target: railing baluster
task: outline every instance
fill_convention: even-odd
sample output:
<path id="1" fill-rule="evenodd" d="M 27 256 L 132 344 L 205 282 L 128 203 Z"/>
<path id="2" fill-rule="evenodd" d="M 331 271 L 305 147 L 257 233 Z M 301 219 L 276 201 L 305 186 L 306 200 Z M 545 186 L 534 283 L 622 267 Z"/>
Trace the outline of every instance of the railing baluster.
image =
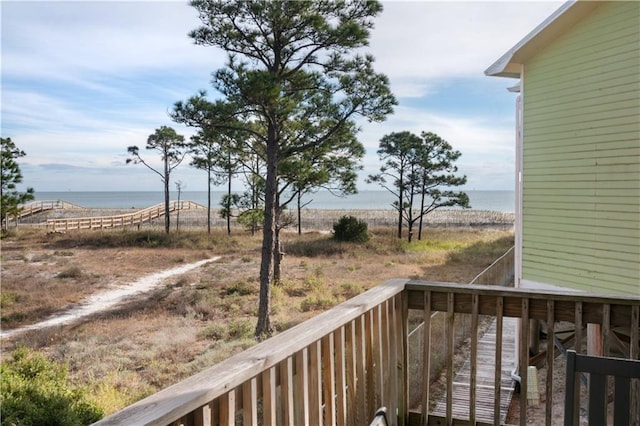
<path id="1" fill-rule="evenodd" d="M 390 408 L 389 402 L 392 398 L 390 381 L 391 369 L 390 358 L 391 360 L 390 349 L 389 316 L 389 304 L 386 300 L 381 306 L 381 346 L 383 347 L 382 356 L 382 364 L 381 369 L 383 385 L 382 398 L 388 409 Z"/>
<path id="2" fill-rule="evenodd" d="M 296 372 L 295 370 L 294 390 L 293 394 L 294 402 L 295 425 L 305 425 L 309 424 L 309 405 L 308 366 L 308 349 L 304 348 L 296 353 L 294 357 Z"/>
<path id="3" fill-rule="evenodd" d="M 409 367 L 408 334 L 408 296 L 406 292 L 402 292 L 399 296 L 399 300 L 402 305 L 398 308 L 400 321 L 399 326 L 400 352 L 401 368 L 401 373 L 402 371 L 400 386 L 402 390 L 401 400 L 399 402 L 399 407 L 398 424 L 403 425 L 408 422 L 409 406 L 408 408 L 409 400 L 408 371 Z"/>
<path id="4" fill-rule="evenodd" d="M 257 426 L 258 422 L 257 417 L 257 386 L 256 379 L 254 378 L 246 382 L 242 386 L 242 400 L 243 426 L 249 425 L 253 426 Z"/>
<path id="5" fill-rule="evenodd" d="M 336 375 L 336 361 L 334 343 L 335 337 L 335 333 L 331 333 L 322 339 L 322 382 L 320 391 L 324 398 L 324 425 L 333 426 L 336 424 L 336 395 L 335 391 Z M 321 417 L 317 423 L 320 423 Z"/>
<path id="6" fill-rule="evenodd" d="M 373 348 L 373 311 L 371 310 L 364 314 L 364 319 L 365 355 L 366 360 L 365 367 L 366 386 L 364 386 L 366 407 L 365 410 L 364 419 L 368 419 L 373 418 L 376 410 L 376 403 L 375 399 L 376 389 L 376 385 L 375 381 L 376 373 L 375 358 Z"/>
<path id="7" fill-rule="evenodd" d="M 282 425 L 293 426 L 295 417 L 294 414 L 294 404 L 293 391 L 294 387 L 293 380 L 293 361 L 292 357 L 289 357 L 282 361 L 279 366 L 280 372 L 281 394 L 281 399 Z"/>
<path id="8" fill-rule="evenodd" d="M 381 309 L 380 305 L 374 308 L 372 313 L 373 325 L 372 345 L 374 356 L 375 373 L 374 382 L 376 385 L 374 394 L 375 398 L 373 408 L 376 411 L 383 403 L 384 389 L 385 387 L 383 373 L 383 352 L 384 348 L 382 344 L 381 319 L 382 321 Z"/>
<path id="9" fill-rule="evenodd" d="M 322 359 L 321 355 L 320 340 L 310 345 L 309 350 L 309 417 L 312 424 L 320 424 L 322 421 L 322 367 L 321 365 Z"/>
<path id="10" fill-rule="evenodd" d="M 355 410 L 356 414 L 355 421 L 356 424 L 364 424 L 365 420 L 366 406 L 366 395 L 365 391 L 366 381 L 365 377 L 366 355 L 365 349 L 364 314 L 355 319 L 355 329 L 356 333 L 355 338 L 355 348 L 356 353 L 355 364 L 357 380 L 356 381 L 356 395 Z"/>
<path id="11" fill-rule="evenodd" d="M 263 424 L 268 425 L 276 425 L 276 395 L 277 391 L 276 384 L 276 367 L 272 367 L 262 372 L 262 414 Z"/>
<path id="12" fill-rule="evenodd" d="M 503 320 L 504 298 L 500 296 L 495 298 L 496 306 L 496 336 L 494 372 L 494 425 L 499 426 L 501 423 L 501 401 L 502 369 L 502 354 L 503 332 Z"/>
<path id="13" fill-rule="evenodd" d="M 602 307 L 602 329 L 603 349 L 603 353 L 602 355 L 606 357 L 610 356 L 610 344 L 611 340 L 610 338 L 611 328 L 610 324 L 611 308 L 611 304 L 605 303 Z"/>
<path id="14" fill-rule="evenodd" d="M 428 425 L 429 421 L 430 385 L 431 381 L 430 377 L 431 359 L 431 291 L 424 291 L 423 330 L 423 361 L 422 394 L 422 424 Z"/>
<path id="15" fill-rule="evenodd" d="M 547 325 L 546 352 L 546 363 L 547 367 L 546 376 L 546 384 L 545 419 L 547 425 L 551 425 L 553 417 L 553 397 L 554 391 L 553 386 L 555 350 L 554 342 L 555 338 L 555 305 L 553 300 L 547 300 L 547 317 L 546 321 Z"/>
<path id="16" fill-rule="evenodd" d="M 212 424 L 211 411 L 211 403 L 205 405 L 194 412 L 194 424 L 197 426 L 209 426 Z"/>
<path id="17" fill-rule="evenodd" d="M 640 350 L 639 346 L 640 340 L 640 305 L 631 306 L 630 337 L 630 354 L 629 358 L 633 360 L 640 359 Z M 631 386 L 630 405 L 630 418 L 634 426 L 640 425 L 640 380 L 634 379 Z"/>
<path id="18" fill-rule="evenodd" d="M 219 425 L 220 411 L 220 397 L 213 400 L 213 401 L 209 403 L 210 413 L 209 418 L 210 416 L 210 423 L 205 423 L 208 425 L 214 426 Z"/>
<path id="19" fill-rule="evenodd" d="M 347 425 L 355 424 L 356 396 L 357 379 L 356 364 L 356 354 L 355 331 L 355 322 L 352 321 L 345 325 L 346 343 L 346 367 L 347 389 Z"/>
<path id="20" fill-rule="evenodd" d="M 395 296 L 392 300 L 389 306 L 390 312 L 390 392 L 392 396 L 389 405 L 392 420 L 391 420 L 394 425 L 398 418 L 399 397 L 400 387 L 398 381 L 399 351 L 399 347 L 401 336 L 398 335 L 398 330 L 397 326 L 399 313 L 397 309 L 401 302 L 399 296 Z"/>
<path id="21" fill-rule="evenodd" d="M 453 391 L 453 379 L 454 373 L 453 368 L 454 346 L 454 322 L 455 318 L 454 309 L 454 293 L 447 293 L 447 307 L 445 331 L 446 337 L 446 400 L 446 419 L 447 425 L 452 424 L 452 413 Z"/>
<path id="22" fill-rule="evenodd" d="M 575 349 L 576 353 L 582 353 L 583 325 L 583 303 L 579 301 L 575 303 L 575 313 L 574 311 L 575 318 L 574 322 L 575 334 Z M 577 425 L 579 409 L 578 411 L 580 400 L 580 392 L 576 392 L 574 395 L 574 399 L 573 406 L 565 409 L 573 409 L 574 424 Z M 580 389 L 580 375 L 576 374 L 574 378 L 574 389 Z"/>
<path id="23" fill-rule="evenodd" d="M 230 426 L 235 425 L 235 390 L 230 390 L 230 391 L 222 395 L 220 399 L 220 403 L 219 420 L 220 426 Z"/>
<path id="24" fill-rule="evenodd" d="M 336 371 L 337 375 L 336 380 L 336 391 L 337 395 L 336 400 L 336 424 L 339 426 L 343 426 L 347 424 L 347 385 L 348 381 L 346 367 L 347 352 L 345 338 L 346 338 L 345 327 L 340 327 L 335 333 L 334 335 L 336 339 L 335 345 Z"/>
<path id="25" fill-rule="evenodd" d="M 529 310 L 529 300 L 525 296 L 521 300 L 520 340 L 519 363 L 520 387 L 520 426 L 526 426 L 527 396 L 527 391 L 528 385 L 527 374 L 529 355 L 529 335 L 530 331 Z"/>
<path id="26" fill-rule="evenodd" d="M 478 323 L 479 301 L 479 294 L 472 294 L 472 300 L 471 335 L 470 373 L 469 406 L 469 421 L 471 425 L 475 425 L 476 421 L 476 398 L 477 376 L 477 366 L 478 358 L 477 354 L 478 348 Z"/>

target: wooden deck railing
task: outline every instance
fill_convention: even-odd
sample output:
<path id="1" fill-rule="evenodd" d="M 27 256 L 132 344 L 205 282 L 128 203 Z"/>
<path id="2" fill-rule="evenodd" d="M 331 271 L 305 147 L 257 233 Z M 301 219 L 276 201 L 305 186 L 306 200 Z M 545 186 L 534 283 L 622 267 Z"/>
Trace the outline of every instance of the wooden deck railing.
<path id="1" fill-rule="evenodd" d="M 530 319 L 546 320 L 549 339 L 553 339 L 556 321 L 576 323 L 575 348 L 582 348 L 583 328 L 587 323 L 602 324 L 605 353 L 610 351 L 610 333 L 623 328 L 629 336 L 627 359 L 639 359 L 640 297 L 622 297 L 535 291 L 480 285 L 476 286 L 401 280 L 393 280 L 379 286 L 196 375 L 149 397 L 101 421 L 98 425 L 280 425 L 366 425 L 372 421 L 379 407 L 386 406 L 390 424 L 456 424 L 452 409 L 454 334 L 453 325 L 458 315 L 470 315 L 476 330 L 480 315 L 489 315 L 497 320 L 496 354 L 502 354 L 501 336 L 505 317 L 521 318 L 519 329 L 521 335 L 528 335 Z M 446 312 L 446 381 L 447 409 L 444 417 L 431 416 L 424 410 L 416 413 L 409 410 L 408 363 L 408 313 L 410 309 L 422 310 L 425 321 L 423 383 L 431 383 L 429 363 L 433 355 L 431 341 L 431 312 Z M 467 419 L 460 424 L 483 424 L 475 421 L 476 394 L 479 386 L 477 379 L 477 333 L 472 333 L 470 345 L 471 373 L 468 386 L 470 402 Z M 528 371 L 528 339 L 520 339 L 520 371 Z M 546 390 L 546 424 L 551 424 L 553 381 L 549 380 Z M 429 407 L 430 395 L 429 385 L 420 388 L 421 407 Z M 526 392 L 520 396 L 520 424 L 526 424 Z M 499 379 L 500 362 L 496 362 L 494 377 L 497 396 L 501 385 Z M 555 352 L 549 351 L 546 358 L 547 366 L 553 367 Z M 632 409 L 637 406 L 637 390 L 632 397 Z M 526 373 L 521 380 L 522 389 L 527 389 Z M 497 414 L 494 423 L 500 422 Z"/>
<path id="2" fill-rule="evenodd" d="M 515 247 L 511 247 L 508 251 L 495 261 L 472 280 L 469 284 L 481 284 L 507 286 L 513 286 L 514 275 Z"/>
<path id="3" fill-rule="evenodd" d="M 46 200 L 44 201 L 34 201 L 21 206 L 21 210 L 19 214 L 19 218 L 27 217 L 44 211 L 58 209 L 84 209 L 84 207 L 68 202 L 61 200 Z"/>
<path id="4" fill-rule="evenodd" d="M 583 351 L 584 327 L 588 324 L 600 324 L 603 330 L 602 337 L 605 356 L 611 355 L 611 343 L 616 331 L 628 335 L 629 341 L 626 353 L 615 355 L 635 360 L 639 359 L 640 321 L 640 297 L 592 295 L 577 293 L 509 289 L 492 286 L 476 286 L 409 282 L 406 286 L 409 309 L 419 309 L 423 311 L 425 324 L 424 333 L 425 360 L 431 360 L 430 344 L 431 332 L 430 321 L 432 312 L 437 311 L 447 312 L 446 333 L 447 358 L 446 379 L 447 408 L 445 418 L 426 419 L 426 413 L 421 413 L 424 418 L 420 424 L 450 424 L 453 420 L 452 407 L 454 335 L 453 325 L 457 315 L 471 315 L 472 329 L 476 329 L 480 315 L 486 315 L 496 318 L 497 324 L 495 353 L 494 390 L 494 423 L 499 424 L 499 402 L 503 323 L 506 317 L 519 318 L 519 336 L 529 336 L 532 319 L 546 321 L 547 342 L 555 342 L 555 323 L 566 322 L 575 325 L 574 347 L 578 353 Z M 521 390 L 519 400 L 521 425 L 526 425 L 529 354 L 529 338 L 519 340 L 518 354 Z M 475 424 L 476 416 L 475 410 L 478 385 L 476 381 L 477 367 L 477 333 L 472 333 L 469 354 L 471 365 L 469 388 L 468 419 L 470 424 Z M 553 416 L 554 370 L 555 351 L 552 344 L 546 355 L 545 417 L 544 424 L 551 425 Z M 634 417 L 638 416 L 639 398 L 637 385 L 631 399 L 631 408 Z M 427 406 L 430 399 L 429 386 L 423 386 L 422 407 Z M 428 364 L 423 367 L 423 383 L 430 383 Z"/>
<path id="5" fill-rule="evenodd" d="M 47 219 L 47 227 L 51 228 L 55 231 L 62 231 L 84 229 L 104 229 L 127 226 L 138 225 L 157 219 L 165 215 L 165 207 L 163 203 L 139 211 L 112 216 L 63 218 L 53 219 Z M 180 210 L 207 208 L 206 207 L 191 201 L 171 201 L 169 207 L 170 213 Z"/>

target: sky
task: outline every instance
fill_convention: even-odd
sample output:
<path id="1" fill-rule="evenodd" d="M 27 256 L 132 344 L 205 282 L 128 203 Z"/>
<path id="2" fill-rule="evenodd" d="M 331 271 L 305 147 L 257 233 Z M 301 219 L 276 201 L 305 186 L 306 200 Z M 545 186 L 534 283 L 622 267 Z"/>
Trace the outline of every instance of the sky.
<path id="1" fill-rule="evenodd" d="M 18 160 L 25 180 L 21 187 L 33 187 L 37 191 L 163 191 L 160 177 L 142 165 L 126 164 L 127 146 L 139 145 L 142 158 L 158 166 L 160 159 L 153 151 L 143 150 L 148 136 L 161 126 L 171 126 L 187 138 L 195 131 L 171 121 L 168 114 L 176 100 L 185 100 L 203 88 L 213 97 L 216 93 L 210 85 L 211 73 L 225 65 L 226 53 L 215 47 L 195 46 L 187 34 L 201 25 L 196 12 L 186 2 L 170 1 L 0 1 L 1 28 L 1 136 L 10 139 L 28 155 Z M 463 154 L 457 162 L 459 173 L 467 176 L 466 190 L 513 190 L 514 184 L 515 140 L 515 94 L 507 91 L 517 80 L 485 76 L 483 71 L 562 5 L 561 1 L 514 2 L 448 1 L 386 1 L 383 12 L 376 19 L 367 51 L 376 58 L 375 69 L 389 76 L 391 88 L 399 103 L 394 113 L 381 123 L 360 122 L 359 139 L 367 149 L 358 183 L 358 190 L 381 189 L 365 183 L 366 176 L 378 172 L 381 163 L 376 153 L 381 138 L 392 131 L 435 132 Z M 171 174 L 171 182 L 181 181 L 184 191 L 207 190 L 206 174 L 184 163 Z"/>

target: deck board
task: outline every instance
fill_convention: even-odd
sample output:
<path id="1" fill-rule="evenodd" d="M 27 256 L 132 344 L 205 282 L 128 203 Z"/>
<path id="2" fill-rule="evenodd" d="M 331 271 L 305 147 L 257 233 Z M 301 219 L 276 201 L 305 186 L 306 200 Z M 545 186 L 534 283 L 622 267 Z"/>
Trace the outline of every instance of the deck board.
<path id="1" fill-rule="evenodd" d="M 486 423 L 493 423 L 494 391 L 494 380 L 496 329 L 496 321 L 494 320 L 485 333 L 478 341 L 476 387 L 476 421 Z M 501 365 L 502 369 L 500 407 L 500 424 L 505 423 L 508 409 L 515 386 L 511 375 L 514 365 L 516 318 L 504 318 L 503 328 L 502 357 Z M 470 359 L 468 358 L 456 374 L 453 383 L 452 414 L 454 418 L 469 419 Z M 446 417 L 446 395 L 444 395 L 430 414 L 439 417 Z"/>

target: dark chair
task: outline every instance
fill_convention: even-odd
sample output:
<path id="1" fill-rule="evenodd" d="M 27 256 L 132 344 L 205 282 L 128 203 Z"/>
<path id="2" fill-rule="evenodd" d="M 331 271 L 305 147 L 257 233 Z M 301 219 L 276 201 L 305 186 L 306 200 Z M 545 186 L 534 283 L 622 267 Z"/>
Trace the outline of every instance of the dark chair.
<path id="1" fill-rule="evenodd" d="M 579 381 L 575 380 L 576 374 L 589 373 L 588 404 L 588 424 L 601 426 L 607 424 L 607 377 L 613 377 L 615 393 L 614 400 L 614 426 L 630 426 L 630 400 L 631 378 L 640 379 L 640 361 L 616 358 L 582 355 L 576 354 L 575 350 L 568 350 L 567 354 L 566 377 L 565 412 L 564 426 L 574 426 L 578 419 L 579 398 L 580 388 Z"/>
<path id="2" fill-rule="evenodd" d="M 386 426 L 390 425 L 390 424 L 387 419 L 387 411 L 386 407 L 381 407 L 376 413 L 376 414 L 373 420 L 370 424 L 370 426 Z"/>

